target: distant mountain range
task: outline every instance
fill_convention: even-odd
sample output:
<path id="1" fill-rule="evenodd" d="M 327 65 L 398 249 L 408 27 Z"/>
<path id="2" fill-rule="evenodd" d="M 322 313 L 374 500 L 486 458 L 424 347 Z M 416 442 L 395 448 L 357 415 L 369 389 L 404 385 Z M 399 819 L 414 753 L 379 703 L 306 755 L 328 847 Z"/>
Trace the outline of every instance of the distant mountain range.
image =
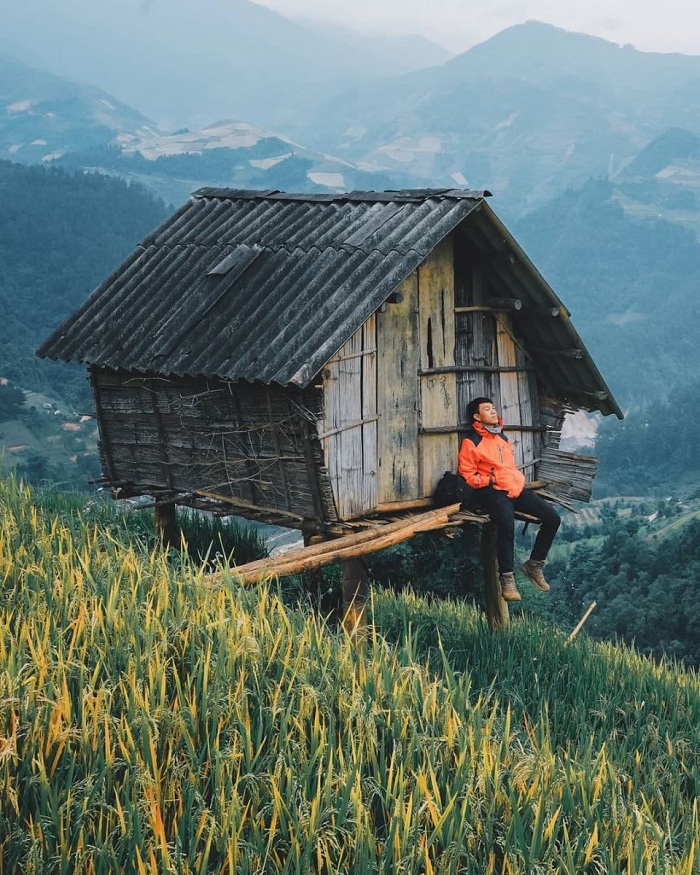
<path id="1" fill-rule="evenodd" d="M 106 92 L 34 68 L 7 55 L 0 55 L 0 159 L 98 171 L 143 184 L 170 204 L 181 204 L 193 190 L 205 185 L 227 185 L 233 187 L 323 191 L 339 191 L 355 188 L 405 187 L 411 185 L 411 176 L 400 170 L 372 174 L 347 161 L 316 152 L 252 124 L 227 120 L 193 131 L 186 128 L 170 133 Z"/>
<path id="2" fill-rule="evenodd" d="M 645 53 L 536 22 L 512 27 L 459 56 L 432 67 L 380 79 L 376 43 L 365 49 L 376 61 L 370 65 L 352 33 L 305 28 L 247 0 L 221 6 L 236 22 L 235 40 L 245 42 L 235 62 L 248 65 L 235 90 L 235 104 L 251 111 L 232 120 L 169 132 L 104 91 L 66 80 L 0 55 L 0 156 L 25 162 L 57 160 L 72 168 L 85 166 L 140 181 L 172 203 L 181 202 L 191 190 L 205 184 L 311 190 L 428 186 L 488 188 L 495 193 L 504 217 L 517 217 L 593 177 L 615 180 L 617 199 L 632 215 L 664 216 L 700 230 L 700 163 L 694 141 L 700 134 L 700 57 Z M 312 53 L 317 74 L 327 61 L 335 71 L 320 91 L 304 86 Z M 214 75 L 198 110 L 230 104 L 218 91 L 220 82 Z M 280 119 L 291 112 L 294 132 L 280 127 L 277 133 L 254 121 L 255 114 Z M 297 57 L 275 53 L 273 64 L 260 45 L 299 49 L 304 35 L 306 50 Z M 445 55 L 430 44 L 417 44 L 412 63 Z M 156 64 L 142 97 L 155 101 L 159 71 Z M 121 72 L 126 84 L 140 63 L 137 40 L 134 64 Z M 187 106 L 188 92 L 179 94 L 171 81 L 170 96 Z M 400 65 L 396 57 L 384 61 L 384 70 Z M 147 15 L 138 25 L 146 31 L 154 24 Z M 342 44 L 331 62 L 327 54 Z"/>
<path id="3" fill-rule="evenodd" d="M 441 65 L 362 83 L 331 98 L 310 94 L 296 123 L 302 134 L 276 133 L 248 118 L 168 131 L 104 91 L 75 83 L 4 56 L 0 58 L 0 158 L 105 173 L 145 185 L 172 205 L 183 201 L 192 190 L 207 185 L 307 191 L 425 187 L 475 187 L 494 191 L 494 206 L 573 313 L 576 324 L 622 404 L 659 395 L 677 379 L 700 379 L 696 350 L 700 326 L 695 305 L 700 276 L 700 57 L 651 54 L 533 22 L 511 29 Z M 284 88 L 299 80 L 292 64 L 277 80 L 279 112 L 293 112 L 297 105 Z M 270 39 L 299 34 L 278 15 Z M 241 78 L 240 93 L 255 94 L 260 82 Z"/>
<path id="4" fill-rule="evenodd" d="M 462 185 L 488 189 L 507 198 L 509 211 L 520 213 L 591 177 L 617 176 L 640 150 L 671 126 L 700 135 L 700 57 L 644 53 L 594 37 L 567 32 L 535 21 L 508 29 L 441 66 L 362 86 L 323 106 L 301 135 L 305 143 L 378 170 L 407 169 L 436 185 Z"/>
<path id="5" fill-rule="evenodd" d="M 21 62 L 9 55 L 0 54 L 0 157 L 24 163 L 50 162 L 68 153 L 113 144 L 126 144 L 133 140 L 155 135 L 158 127 L 133 108 L 121 103 L 110 94 L 94 87 L 69 81 Z"/>
<path id="6" fill-rule="evenodd" d="M 293 21 L 261 5 L 245 0 L 209 0 L 204 4 L 183 0 L 98 3 L 93 0 L 72 0 L 68 3 L 51 0 L 20 0 L 2 16 L 2 38 L 14 54 L 24 51 L 22 58 L 66 77 L 99 86 L 168 127 L 202 127 L 220 118 L 238 118 L 294 137 L 317 106 L 351 85 L 440 63 L 450 54 L 425 40 L 386 39 L 359 41 L 355 35 L 342 29 L 326 30 Z"/>

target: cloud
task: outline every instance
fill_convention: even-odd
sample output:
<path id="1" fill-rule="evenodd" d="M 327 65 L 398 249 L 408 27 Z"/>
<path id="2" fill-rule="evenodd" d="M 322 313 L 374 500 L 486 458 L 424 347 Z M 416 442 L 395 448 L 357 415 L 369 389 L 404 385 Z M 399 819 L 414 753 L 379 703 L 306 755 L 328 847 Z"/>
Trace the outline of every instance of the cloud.
<path id="1" fill-rule="evenodd" d="M 139 5 L 139 12 L 144 16 L 149 14 L 153 8 L 155 4 L 155 0 L 140 0 Z"/>

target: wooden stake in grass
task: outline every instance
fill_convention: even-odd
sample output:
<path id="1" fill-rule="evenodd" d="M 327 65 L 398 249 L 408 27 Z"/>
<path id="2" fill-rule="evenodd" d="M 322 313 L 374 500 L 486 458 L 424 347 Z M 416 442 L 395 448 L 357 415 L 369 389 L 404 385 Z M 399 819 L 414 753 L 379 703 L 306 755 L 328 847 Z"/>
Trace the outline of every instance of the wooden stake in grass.
<path id="1" fill-rule="evenodd" d="M 598 603 L 594 600 L 588 607 L 586 611 L 574 629 L 570 634 L 567 640 L 569 642 L 574 639 Z"/>

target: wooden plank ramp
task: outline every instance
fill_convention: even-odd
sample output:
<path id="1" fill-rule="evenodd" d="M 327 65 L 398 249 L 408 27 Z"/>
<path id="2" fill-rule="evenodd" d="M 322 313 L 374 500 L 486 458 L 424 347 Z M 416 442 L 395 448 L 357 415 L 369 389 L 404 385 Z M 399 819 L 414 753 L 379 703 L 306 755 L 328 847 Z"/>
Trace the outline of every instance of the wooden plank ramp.
<path id="1" fill-rule="evenodd" d="M 220 582 L 226 575 L 244 584 L 258 583 L 274 576 L 284 576 L 317 569 L 325 565 L 344 561 L 390 547 L 409 539 L 416 534 L 466 522 L 485 522 L 488 518 L 480 515 L 461 511 L 459 503 L 431 510 L 425 513 L 409 515 L 395 521 L 383 524 L 378 520 L 375 527 L 289 552 L 207 575 L 206 580 L 211 583 Z"/>

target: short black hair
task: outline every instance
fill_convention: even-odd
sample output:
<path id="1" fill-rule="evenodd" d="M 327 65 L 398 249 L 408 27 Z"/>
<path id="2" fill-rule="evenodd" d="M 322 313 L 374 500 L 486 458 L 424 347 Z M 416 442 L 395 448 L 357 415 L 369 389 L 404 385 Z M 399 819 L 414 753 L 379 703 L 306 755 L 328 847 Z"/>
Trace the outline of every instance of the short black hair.
<path id="1" fill-rule="evenodd" d="M 479 406 L 484 403 L 493 403 L 491 398 L 482 396 L 472 399 L 467 406 L 467 414 L 468 422 L 471 423 L 475 415 L 478 414 Z"/>

